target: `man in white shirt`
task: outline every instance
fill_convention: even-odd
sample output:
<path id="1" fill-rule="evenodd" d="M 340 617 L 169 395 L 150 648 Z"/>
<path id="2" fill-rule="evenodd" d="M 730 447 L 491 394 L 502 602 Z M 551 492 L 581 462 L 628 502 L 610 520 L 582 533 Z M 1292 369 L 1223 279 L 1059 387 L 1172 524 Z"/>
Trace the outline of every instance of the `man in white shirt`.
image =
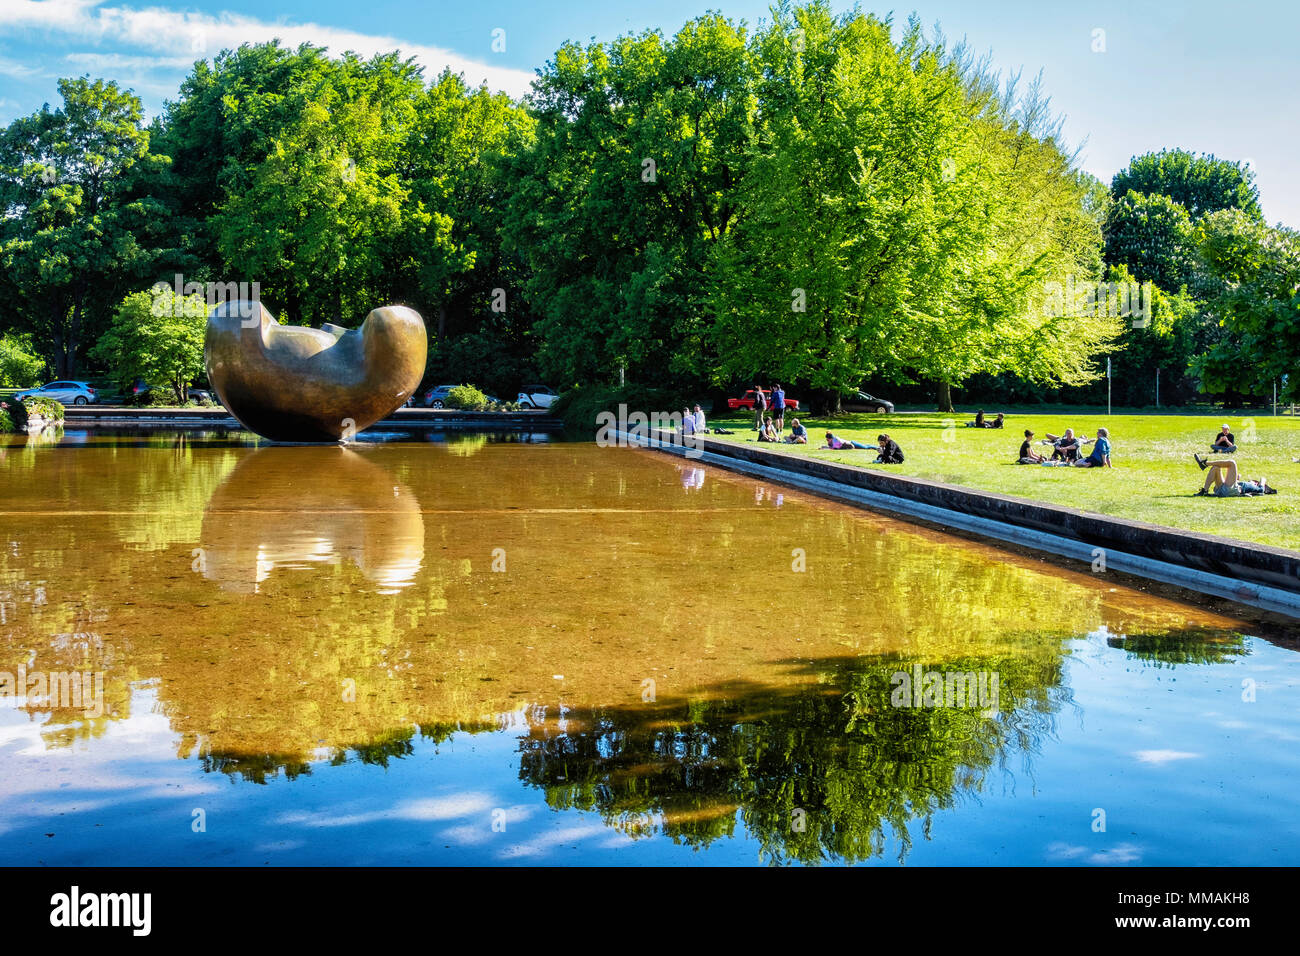
<path id="1" fill-rule="evenodd" d="M 708 432 L 705 415 L 700 405 L 696 403 L 693 416 L 694 422 L 694 428 L 695 432 L 703 434 Z"/>

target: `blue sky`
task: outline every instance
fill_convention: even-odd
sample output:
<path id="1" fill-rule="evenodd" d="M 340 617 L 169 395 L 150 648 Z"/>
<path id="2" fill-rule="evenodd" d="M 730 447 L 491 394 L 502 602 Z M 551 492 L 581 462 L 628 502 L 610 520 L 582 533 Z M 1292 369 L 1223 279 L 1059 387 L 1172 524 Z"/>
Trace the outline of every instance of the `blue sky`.
<path id="1" fill-rule="evenodd" d="M 1081 164 L 1106 181 L 1134 155 L 1172 145 L 1253 163 L 1268 220 L 1300 227 L 1296 93 L 1300 88 L 1300 57 L 1293 52 L 1300 32 L 1300 5 L 1293 2 L 1130 2 L 1053 3 L 1048 0 L 916 0 L 893 7 L 863 2 L 863 9 L 903 21 L 914 10 L 928 27 L 937 21 L 951 40 L 965 36 L 978 52 L 991 51 L 995 66 L 1032 75 L 1041 70 L 1055 110 L 1066 115 L 1065 134 L 1074 145 L 1086 139 Z M 767 0 L 554 0 L 457 2 L 394 0 L 196 0 L 0 0 L 0 124 L 56 101 L 55 79 L 84 73 L 111 78 L 135 90 L 153 112 L 174 92 L 193 61 L 239 43 L 280 37 L 293 45 L 308 39 L 337 51 L 351 48 L 363 53 L 399 48 L 426 64 L 429 74 L 449 63 L 469 78 L 516 94 L 524 92 L 533 73 L 565 39 L 606 39 L 652 27 L 671 34 L 686 20 L 711 8 L 753 24 L 767 16 Z M 505 30 L 505 51 L 493 52 L 493 29 Z"/>

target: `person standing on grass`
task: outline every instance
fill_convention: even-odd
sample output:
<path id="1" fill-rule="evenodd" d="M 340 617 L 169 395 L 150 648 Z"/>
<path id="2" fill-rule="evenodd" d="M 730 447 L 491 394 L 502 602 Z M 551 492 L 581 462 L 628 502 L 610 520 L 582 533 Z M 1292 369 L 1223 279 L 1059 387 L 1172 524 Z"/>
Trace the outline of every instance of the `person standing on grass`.
<path id="1" fill-rule="evenodd" d="M 767 409 L 767 398 L 761 387 L 756 384 L 753 389 L 754 394 L 755 430 L 762 433 L 764 416 Z"/>
<path id="2" fill-rule="evenodd" d="M 694 406 L 693 420 L 694 419 L 695 433 L 707 434 L 708 432 L 705 414 L 700 404 Z"/>
<path id="3" fill-rule="evenodd" d="M 783 431 L 784 423 L 785 394 L 781 385 L 778 383 L 773 386 L 771 396 L 772 412 L 772 416 L 778 435 Z"/>
<path id="4" fill-rule="evenodd" d="M 688 406 L 683 412 L 680 432 L 683 437 L 692 436 L 696 430 L 696 421 Z"/>
<path id="5" fill-rule="evenodd" d="M 1097 436 L 1092 450 L 1088 457 L 1077 460 L 1073 463 L 1075 467 L 1113 467 L 1110 458 L 1110 444 L 1108 438 L 1108 429 L 1102 427 L 1097 429 Z"/>

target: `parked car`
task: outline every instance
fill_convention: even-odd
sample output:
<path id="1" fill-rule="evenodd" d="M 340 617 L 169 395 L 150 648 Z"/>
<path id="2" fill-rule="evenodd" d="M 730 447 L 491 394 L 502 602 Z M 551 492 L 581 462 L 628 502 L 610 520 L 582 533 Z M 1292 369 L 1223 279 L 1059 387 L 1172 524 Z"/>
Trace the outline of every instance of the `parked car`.
<path id="1" fill-rule="evenodd" d="M 751 389 L 746 391 L 741 398 L 728 398 L 727 403 L 729 408 L 733 410 L 745 409 L 753 411 L 755 402 L 755 390 Z M 789 409 L 799 410 L 799 401 L 788 396 L 784 400 L 784 408 Z M 771 402 L 770 390 L 761 390 L 767 399 L 769 409 Z"/>
<path id="2" fill-rule="evenodd" d="M 558 394 L 551 388 L 540 385 L 529 385 L 519 392 L 517 400 L 522 407 L 539 409 L 548 408 L 559 398 Z"/>
<path id="3" fill-rule="evenodd" d="M 868 393 L 858 390 L 843 397 L 841 403 L 842 407 L 845 411 L 862 412 L 871 412 L 879 414 L 892 414 L 896 409 L 892 402 L 872 396 Z"/>
<path id="4" fill-rule="evenodd" d="M 35 389 L 26 390 L 15 393 L 14 400 L 23 401 L 29 398 L 46 398 L 55 400 L 64 405 L 85 405 L 97 402 L 97 393 L 87 382 L 61 380 L 52 382 Z"/>
<path id="5" fill-rule="evenodd" d="M 188 396 L 191 400 L 200 401 L 206 400 L 214 406 L 220 405 L 220 400 L 218 395 L 215 390 L 196 388 L 190 388 L 188 391 Z"/>
<path id="6" fill-rule="evenodd" d="M 458 386 L 454 385 L 440 385 L 426 391 L 423 404 L 427 407 L 440 408 L 445 407 L 447 396 L 450 391 Z"/>

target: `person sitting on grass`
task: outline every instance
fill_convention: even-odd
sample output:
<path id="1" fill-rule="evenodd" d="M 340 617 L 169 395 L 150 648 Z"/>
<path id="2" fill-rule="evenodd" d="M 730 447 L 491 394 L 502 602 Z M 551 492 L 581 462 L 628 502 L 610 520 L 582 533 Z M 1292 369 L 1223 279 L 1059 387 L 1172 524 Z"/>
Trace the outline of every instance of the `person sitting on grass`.
<path id="1" fill-rule="evenodd" d="M 764 417 L 757 441 L 768 442 L 776 443 L 780 441 L 771 417 Z"/>
<path id="2" fill-rule="evenodd" d="M 1110 458 L 1110 444 L 1108 440 L 1108 429 L 1104 428 L 1098 428 L 1096 441 L 1089 456 L 1072 463 L 1077 467 L 1113 467 Z"/>
<path id="3" fill-rule="evenodd" d="M 792 421 L 791 435 L 786 440 L 787 443 L 807 444 L 807 433 L 806 429 L 796 417 Z"/>
<path id="4" fill-rule="evenodd" d="M 1045 456 L 1035 452 L 1032 448 L 1034 434 L 1033 430 L 1025 429 L 1024 434 L 1025 439 L 1020 447 L 1018 460 L 1017 464 L 1040 464 L 1046 460 Z"/>
<path id="5" fill-rule="evenodd" d="M 1257 480 L 1240 479 L 1237 462 L 1233 459 L 1208 460 L 1194 454 L 1194 458 L 1202 470 L 1208 470 L 1204 485 L 1196 494 L 1200 496 L 1212 494 L 1219 497 L 1252 496 L 1277 493 L 1276 489 L 1268 485 L 1265 477 Z"/>
<path id="6" fill-rule="evenodd" d="M 844 440 L 839 438 L 829 431 L 825 435 L 827 444 L 821 447 L 825 449 L 832 449 L 837 450 L 849 448 L 865 450 L 879 450 L 874 446 L 870 446 L 851 440 Z"/>
<path id="7" fill-rule="evenodd" d="M 1054 448 L 1051 458 L 1054 461 L 1063 461 L 1067 463 L 1072 463 L 1079 458 L 1082 444 L 1089 440 L 1085 437 L 1076 437 L 1072 428 L 1067 428 L 1062 436 L 1057 436 L 1047 433 L 1046 438 L 1053 444 Z"/>
<path id="8" fill-rule="evenodd" d="M 1211 450 L 1217 453 L 1226 454 L 1231 454 L 1236 452 L 1235 439 L 1228 424 L 1222 424 L 1220 433 L 1216 435 L 1211 446 Z"/>
<path id="9" fill-rule="evenodd" d="M 692 436 L 696 432 L 695 419 L 689 408 L 683 410 L 682 422 L 680 432 L 682 437 Z"/>
<path id="10" fill-rule="evenodd" d="M 903 463 L 904 457 L 898 444 L 886 434 L 880 434 L 877 439 L 879 455 L 875 463 L 894 464 Z"/>
<path id="11" fill-rule="evenodd" d="M 985 414 L 983 409 L 981 409 L 976 412 L 975 421 L 967 423 L 967 427 L 983 428 L 986 427 L 985 422 Z"/>
<path id="12" fill-rule="evenodd" d="M 988 425 L 989 428 L 1000 429 L 1004 428 L 1005 417 L 1004 413 L 998 413 L 994 421 Z"/>

